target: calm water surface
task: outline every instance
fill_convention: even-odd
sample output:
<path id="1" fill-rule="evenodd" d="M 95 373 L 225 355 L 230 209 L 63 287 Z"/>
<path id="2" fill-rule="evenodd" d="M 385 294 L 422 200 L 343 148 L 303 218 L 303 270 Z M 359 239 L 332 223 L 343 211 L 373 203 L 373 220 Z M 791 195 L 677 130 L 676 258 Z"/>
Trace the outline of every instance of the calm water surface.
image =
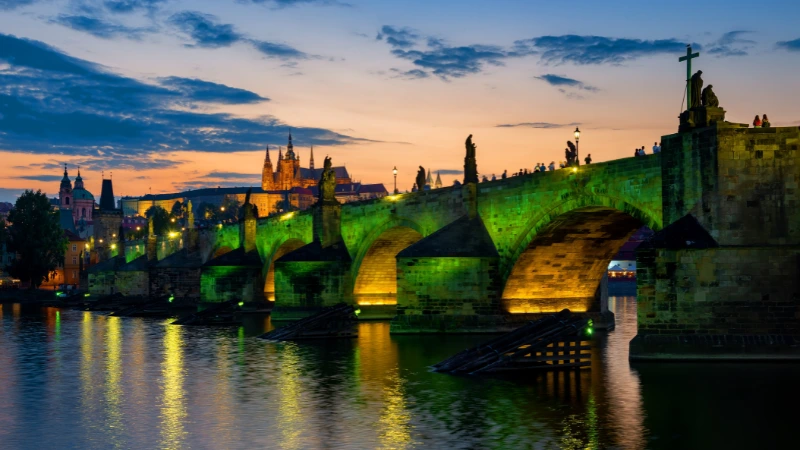
<path id="1" fill-rule="evenodd" d="M 12 305 L 0 306 L 0 447 L 56 449 L 159 448 L 288 448 L 512 448 L 663 448 L 667 449 L 797 448 L 797 413 L 800 396 L 800 365 L 629 365 L 627 344 L 636 333 L 635 298 L 611 298 L 618 329 L 596 339 L 591 371 L 528 374 L 512 378 L 460 377 L 428 372 L 428 366 L 487 338 L 478 336 L 390 336 L 388 322 L 360 323 L 359 339 L 313 343 L 269 343 L 254 337 L 272 327 L 268 319 L 258 318 L 239 328 L 208 328 L 169 326 L 168 321 L 109 317 L 96 313 Z"/>

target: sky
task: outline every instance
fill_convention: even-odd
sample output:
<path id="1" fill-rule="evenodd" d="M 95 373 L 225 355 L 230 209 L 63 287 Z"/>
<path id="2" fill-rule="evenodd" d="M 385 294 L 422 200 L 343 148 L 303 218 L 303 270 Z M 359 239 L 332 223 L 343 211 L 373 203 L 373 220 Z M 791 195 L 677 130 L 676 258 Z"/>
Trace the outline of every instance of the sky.
<path id="1" fill-rule="evenodd" d="M 290 131 L 304 167 L 313 144 L 317 167 L 329 155 L 335 165 L 345 165 L 355 180 L 393 188 L 392 168 L 398 167 L 398 189 L 411 189 L 418 165 L 440 173 L 445 186 L 462 177 L 465 138 L 471 133 L 476 144 L 479 174 L 490 176 L 564 159 L 565 143 L 580 126 L 580 154 L 599 162 L 631 156 L 636 146 L 649 148 L 662 136 L 676 132 L 684 94 L 686 66 L 678 61 L 688 43 L 701 54 L 692 64 L 714 88 L 729 121 L 751 123 L 755 114 L 768 114 L 773 126 L 800 126 L 796 92 L 800 91 L 800 38 L 795 19 L 800 16 L 800 1 L 708 1 L 702 2 L 463 0 L 341 0 L 0 0 L 0 201 L 12 201 L 25 189 L 39 189 L 55 197 L 65 162 L 73 179 L 79 166 L 87 188 L 99 198 L 102 175 L 113 178 L 115 194 L 134 196 L 216 186 L 259 186 L 265 147 L 285 146 Z"/>

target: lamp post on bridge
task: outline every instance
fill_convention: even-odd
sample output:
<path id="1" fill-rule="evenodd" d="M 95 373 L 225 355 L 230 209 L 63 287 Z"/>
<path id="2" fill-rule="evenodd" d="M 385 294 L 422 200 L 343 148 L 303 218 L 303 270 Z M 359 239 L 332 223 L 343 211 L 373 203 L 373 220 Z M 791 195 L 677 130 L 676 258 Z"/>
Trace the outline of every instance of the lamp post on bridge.
<path id="1" fill-rule="evenodd" d="M 579 160 L 579 143 L 580 131 L 578 127 L 577 126 L 575 132 L 574 130 L 574 135 L 576 142 L 576 157 L 575 162 L 576 166 L 580 165 Z"/>
<path id="2" fill-rule="evenodd" d="M 394 194 L 398 194 L 397 186 L 396 182 L 398 170 L 397 171 L 396 165 L 393 169 L 394 181 Z"/>

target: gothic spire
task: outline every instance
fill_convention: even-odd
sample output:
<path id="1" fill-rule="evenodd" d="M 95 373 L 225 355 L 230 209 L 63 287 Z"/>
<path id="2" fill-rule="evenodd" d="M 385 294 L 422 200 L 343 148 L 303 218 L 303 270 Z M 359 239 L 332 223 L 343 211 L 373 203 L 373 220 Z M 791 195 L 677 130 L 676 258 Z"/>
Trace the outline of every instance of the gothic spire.
<path id="1" fill-rule="evenodd" d="M 272 164 L 271 163 L 270 158 L 269 146 L 267 143 L 266 150 L 265 164 L 268 163 Z"/>
<path id="2" fill-rule="evenodd" d="M 279 146 L 279 160 L 280 162 L 283 158 L 282 157 L 282 147 Z"/>
<path id="3" fill-rule="evenodd" d="M 314 169 L 314 162 L 313 149 L 313 145 L 311 145 L 310 158 L 309 165 L 309 169 L 313 171 Z"/>

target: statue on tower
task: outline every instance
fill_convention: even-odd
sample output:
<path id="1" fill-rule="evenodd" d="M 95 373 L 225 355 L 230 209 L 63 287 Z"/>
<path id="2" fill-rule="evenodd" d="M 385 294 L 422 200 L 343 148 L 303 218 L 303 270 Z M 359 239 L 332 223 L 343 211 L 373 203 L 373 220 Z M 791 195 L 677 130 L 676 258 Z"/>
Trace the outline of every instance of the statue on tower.
<path id="1" fill-rule="evenodd" d="M 689 109 L 699 107 L 701 106 L 701 94 L 703 86 L 703 81 L 701 77 L 702 71 L 698 70 L 690 79 L 691 91 L 691 104 L 689 105 Z"/>
<path id="2" fill-rule="evenodd" d="M 719 107 L 719 101 L 712 89 L 713 85 L 709 84 L 707 87 L 702 90 L 701 96 L 702 106 L 707 107 Z"/>
<path id="3" fill-rule="evenodd" d="M 472 140 L 472 135 L 470 134 L 466 140 L 465 144 L 466 148 L 466 153 L 464 165 L 464 184 L 471 183 L 478 183 L 478 178 L 476 156 L 476 147 Z"/>
<path id="4" fill-rule="evenodd" d="M 339 204 L 335 197 L 336 176 L 332 166 L 331 157 L 326 156 L 323 169 L 318 186 L 319 190 L 319 202 L 323 204 Z"/>

